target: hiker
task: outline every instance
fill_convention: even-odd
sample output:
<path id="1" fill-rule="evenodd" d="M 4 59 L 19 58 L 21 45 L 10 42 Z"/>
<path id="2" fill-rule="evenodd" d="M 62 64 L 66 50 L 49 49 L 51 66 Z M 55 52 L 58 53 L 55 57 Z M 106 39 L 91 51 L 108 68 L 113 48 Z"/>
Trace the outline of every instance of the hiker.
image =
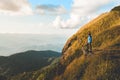
<path id="1" fill-rule="evenodd" d="M 92 52 L 92 36 L 90 31 L 88 34 L 88 44 L 87 42 L 88 48 L 88 50 L 91 54 Z"/>

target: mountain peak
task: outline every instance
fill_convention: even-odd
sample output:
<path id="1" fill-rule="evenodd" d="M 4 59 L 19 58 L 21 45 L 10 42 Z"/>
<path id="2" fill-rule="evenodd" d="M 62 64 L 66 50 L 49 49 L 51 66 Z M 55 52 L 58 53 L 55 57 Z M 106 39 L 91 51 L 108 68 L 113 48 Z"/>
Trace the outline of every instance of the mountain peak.
<path id="1" fill-rule="evenodd" d="M 120 5 L 115 7 L 110 11 L 120 11 Z"/>

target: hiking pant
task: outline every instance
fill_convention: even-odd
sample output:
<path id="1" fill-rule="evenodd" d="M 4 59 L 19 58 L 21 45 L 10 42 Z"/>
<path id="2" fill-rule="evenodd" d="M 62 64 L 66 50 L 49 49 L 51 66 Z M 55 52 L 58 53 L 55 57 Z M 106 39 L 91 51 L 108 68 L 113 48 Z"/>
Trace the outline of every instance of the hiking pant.
<path id="1" fill-rule="evenodd" d="M 88 51 L 91 52 L 92 52 L 92 43 L 88 43 Z"/>

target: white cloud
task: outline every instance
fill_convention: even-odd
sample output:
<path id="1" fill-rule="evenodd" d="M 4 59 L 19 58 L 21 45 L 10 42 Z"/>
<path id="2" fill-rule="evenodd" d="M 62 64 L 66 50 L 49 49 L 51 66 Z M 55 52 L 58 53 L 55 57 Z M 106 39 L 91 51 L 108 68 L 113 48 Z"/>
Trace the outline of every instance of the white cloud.
<path id="1" fill-rule="evenodd" d="M 30 5 L 28 1 L 29 0 L 0 0 L 0 14 L 5 14 L 9 15 L 7 14 L 12 15 L 31 15 L 32 14 L 32 10 Z"/>
<path id="2" fill-rule="evenodd" d="M 97 13 L 99 10 L 99 8 L 105 5 L 110 3 L 110 2 L 114 0 L 91 0 L 93 1 L 89 0 L 74 0 L 72 6 L 72 8 L 70 14 L 70 18 L 67 20 L 66 21 L 62 20 L 63 19 L 59 17 L 61 16 L 56 17 L 55 21 L 53 22 L 54 26 L 64 28 L 74 28 L 79 27 L 79 26 L 84 24 L 84 23 L 89 21 L 90 20 L 94 18 L 98 15 Z"/>
<path id="3" fill-rule="evenodd" d="M 107 4 L 111 2 L 113 0 L 95 0 L 89 1 L 91 0 L 87 1 L 89 0 L 74 0 L 74 2 L 72 6 L 72 13 L 76 14 L 80 14 L 81 16 L 85 16 L 90 14 L 94 14 L 97 10 L 98 12 L 98 9 L 102 6 Z"/>
<path id="4" fill-rule="evenodd" d="M 36 8 L 36 12 L 37 14 L 46 15 L 54 15 L 65 14 L 67 12 L 65 8 L 63 7 L 65 6 L 57 5 L 58 6 L 54 5 L 38 5 Z"/>
<path id="5" fill-rule="evenodd" d="M 53 24 L 56 28 L 56 26 L 60 26 L 61 28 L 61 22 L 62 20 L 60 16 L 57 16 L 55 20 L 54 19 Z"/>

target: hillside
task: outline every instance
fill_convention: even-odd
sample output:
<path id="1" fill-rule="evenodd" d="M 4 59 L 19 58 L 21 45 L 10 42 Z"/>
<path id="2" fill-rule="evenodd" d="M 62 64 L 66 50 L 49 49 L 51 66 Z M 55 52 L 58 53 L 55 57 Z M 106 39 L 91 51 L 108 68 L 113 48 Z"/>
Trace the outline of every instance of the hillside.
<path id="1" fill-rule="evenodd" d="M 31 71 L 27 72 L 24 72 L 14 76 L 13 76 L 8 80 L 120 80 L 120 64 L 119 66 L 120 60 L 120 18 L 120 6 L 116 6 L 118 7 L 113 8 L 110 12 L 104 13 L 99 16 L 95 19 L 91 21 L 80 29 L 72 36 L 69 38 L 64 47 L 62 51 L 62 55 L 59 61 L 59 58 L 54 60 L 54 62 L 47 66 L 41 69 L 35 69 Z M 87 38 L 89 30 L 92 34 L 93 38 L 93 44 L 92 42 L 93 50 L 93 54 L 84 55 L 82 49 L 82 45 L 86 45 Z M 5 57 L 2 57 L 1 58 L 4 62 L 5 58 L 4 60 Z M 6 80 L 4 76 L 0 76 L 2 78 Z"/>
<path id="2" fill-rule="evenodd" d="M 4 80 L 3 78 L 8 77 L 8 78 L 12 76 L 14 76 L 21 73 L 31 72 L 32 71 L 39 70 L 44 67 L 47 66 L 53 62 L 56 58 L 60 56 L 60 53 L 52 51 L 29 51 L 25 52 L 19 53 L 6 57 L 1 56 L 0 59 L 0 76 L 1 74 L 0 79 L 1 80 L 1 79 Z"/>
<path id="3" fill-rule="evenodd" d="M 63 54 L 59 62 L 55 64 L 50 67 L 48 67 L 41 72 L 37 78 L 36 76 L 36 80 L 120 80 L 120 70 L 119 72 L 120 64 L 119 66 L 120 60 L 120 20 L 120 6 L 116 6 L 118 7 L 113 8 L 110 12 L 104 13 L 95 19 L 91 21 L 87 24 L 85 25 L 79 30 L 70 38 L 69 38 L 64 47 L 62 53 Z M 92 33 L 93 39 L 93 44 L 92 42 L 93 48 L 93 53 L 95 54 L 84 56 L 82 50 L 81 51 L 82 45 L 85 45 L 87 40 L 87 36 L 89 31 Z"/>

